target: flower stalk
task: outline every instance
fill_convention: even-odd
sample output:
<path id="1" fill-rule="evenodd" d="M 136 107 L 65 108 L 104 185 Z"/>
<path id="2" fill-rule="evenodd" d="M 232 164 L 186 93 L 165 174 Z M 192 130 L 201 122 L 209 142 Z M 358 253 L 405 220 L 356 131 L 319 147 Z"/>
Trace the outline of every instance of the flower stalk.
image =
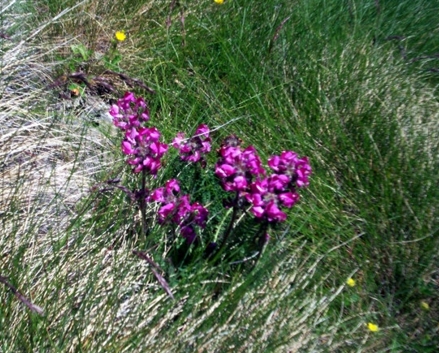
<path id="1" fill-rule="evenodd" d="M 147 234 L 146 213 L 146 196 L 147 198 L 146 191 L 146 178 L 147 174 L 145 170 L 142 170 L 142 177 L 140 195 L 140 210 L 142 221 L 142 233 L 145 238 L 146 238 L 148 234 Z"/>
<path id="2" fill-rule="evenodd" d="M 232 209 L 232 214 L 227 229 L 226 229 L 220 246 L 217 251 L 217 254 L 220 255 L 224 249 L 231 234 L 237 217 L 239 208 L 237 204 L 239 198 L 239 194 L 237 191 L 236 194 L 234 202 L 235 204 Z"/>

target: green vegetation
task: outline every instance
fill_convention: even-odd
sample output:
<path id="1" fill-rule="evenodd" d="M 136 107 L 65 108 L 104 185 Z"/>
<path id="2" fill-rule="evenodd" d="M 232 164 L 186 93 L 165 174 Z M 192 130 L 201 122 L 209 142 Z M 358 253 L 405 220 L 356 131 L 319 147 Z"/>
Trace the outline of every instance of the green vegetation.
<path id="1" fill-rule="evenodd" d="M 439 196 L 438 123 L 439 43 L 436 1 L 381 0 L 226 0 L 221 6 L 213 1 L 110 0 L 76 1 L 43 0 L 3 3 L 0 15 L 0 352 L 131 352 L 436 352 L 439 342 L 439 217 L 437 203 Z M 286 149 L 309 157 L 313 172 L 309 187 L 302 192 L 300 203 L 289 211 L 288 221 L 273 236 L 254 270 L 252 259 L 236 264 L 225 261 L 213 267 L 194 250 L 183 267 L 170 264 L 162 228 L 153 224 L 149 240 L 138 236 L 139 215 L 123 191 L 112 189 L 102 193 L 106 180 L 118 178 L 134 189 L 136 183 L 119 150 L 120 136 L 102 116 L 106 100 L 119 97 L 126 90 L 133 90 L 148 101 L 152 119 L 169 143 L 179 130 L 191 134 L 201 122 L 210 126 L 214 143 L 233 133 L 257 148 L 263 160 Z M 156 187 L 179 172 L 184 185 L 197 185 L 192 174 L 178 164 L 176 155 L 153 182 Z M 133 249 L 147 252 L 162 269 L 176 300 L 169 299 L 146 262 L 132 254 Z M 207 178 L 199 198 L 215 198 L 219 191 L 212 178 Z M 15 294 L 13 287 L 45 312 L 41 315 L 30 310 Z M 214 224 L 224 228 L 227 217 L 216 205 Z M 233 247 L 235 261 L 248 255 L 247 251 Z M 116 43 L 115 32 L 124 30 L 127 38 Z M 86 79 L 71 76 L 84 71 Z M 355 279 L 355 286 L 346 285 L 349 278 Z M 115 92 L 103 89 L 109 83 Z"/>

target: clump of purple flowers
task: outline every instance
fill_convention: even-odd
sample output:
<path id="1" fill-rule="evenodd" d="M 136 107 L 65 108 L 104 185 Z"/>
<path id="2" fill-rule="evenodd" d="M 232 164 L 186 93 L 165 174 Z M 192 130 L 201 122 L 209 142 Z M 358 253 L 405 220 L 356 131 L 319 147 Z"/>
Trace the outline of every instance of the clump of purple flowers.
<path id="1" fill-rule="evenodd" d="M 312 170 L 307 157 L 299 158 L 295 152 L 289 151 L 283 151 L 280 156 L 274 155 L 268 160 L 268 164 L 271 169 L 276 173 L 280 175 L 284 175 L 288 177 L 290 181 L 290 183 L 295 184 L 299 187 L 304 187 L 309 185 L 309 180 L 308 178 Z"/>
<path id="2" fill-rule="evenodd" d="M 177 180 L 173 179 L 167 181 L 165 187 L 161 187 L 153 191 L 147 200 L 151 202 L 154 201 L 160 203 L 161 206 L 158 212 L 159 220 L 160 224 L 176 224 L 180 229 L 180 233 L 190 245 L 195 241 L 197 236 L 195 230 L 195 225 L 203 229 L 205 228 L 208 214 L 208 210 L 197 202 L 190 204 L 190 199 L 189 195 L 184 195 L 180 196 L 180 187 Z"/>
<path id="3" fill-rule="evenodd" d="M 300 158 L 293 151 L 285 151 L 279 156 L 275 155 L 270 158 L 268 162 L 269 166 L 275 173 L 264 179 L 254 181 L 250 186 L 250 192 L 246 194 L 247 199 L 252 205 L 252 212 L 254 216 L 261 219 L 265 219 L 269 222 L 280 222 L 285 221 L 286 215 L 281 209 L 281 207 L 291 208 L 297 203 L 300 197 L 296 190 L 309 184 L 308 178 L 311 173 L 311 167 L 306 157 Z"/>
<path id="4" fill-rule="evenodd" d="M 184 161 L 195 163 L 199 162 L 204 169 L 206 165 L 205 155 L 210 152 L 211 148 L 211 139 L 209 135 L 210 129 L 206 124 L 202 124 L 198 126 L 195 135 L 185 140 L 185 135 L 183 132 L 179 132 L 173 141 L 172 146 L 178 149 L 181 159 Z"/>
<path id="5" fill-rule="evenodd" d="M 253 146 L 242 149 L 240 145 L 242 143 L 233 135 L 228 137 L 219 150 L 219 159 L 215 168 L 215 173 L 219 179 L 223 189 L 230 192 L 234 192 L 235 197 L 225 205 L 233 208 L 232 218 L 224 237 L 223 246 L 233 228 L 233 224 L 239 212 L 249 206 L 253 215 L 261 222 L 261 229 L 259 233 L 259 242 L 263 246 L 269 238 L 267 231 L 268 225 L 285 221 L 288 215 L 281 208 L 291 208 L 300 200 L 296 189 L 310 184 L 308 178 L 311 173 L 311 168 L 306 157 L 300 158 L 293 151 L 285 151 L 279 156 L 275 155 L 269 159 L 268 164 L 273 173 L 267 176 L 267 171 L 263 168 L 261 160 Z"/>
<path id="6" fill-rule="evenodd" d="M 311 172 L 311 168 L 306 157 L 300 158 L 293 151 L 285 151 L 279 156 L 272 156 L 267 163 L 274 173 L 268 176 L 254 147 L 250 146 L 244 149 L 239 146 L 240 142 L 232 135 L 218 152 L 219 158 L 214 173 L 219 177 L 221 185 L 225 191 L 237 192 L 236 203 L 231 206 L 237 206 L 239 199 L 241 205 L 245 205 L 242 201 L 242 197 L 252 206 L 251 210 L 254 216 L 260 219 L 264 219 L 270 222 L 283 222 L 286 218 L 286 214 L 282 211 L 281 207 L 291 208 L 299 199 L 299 195 L 296 190 L 297 187 L 303 187 L 309 184 L 308 176 Z"/>
<path id="7" fill-rule="evenodd" d="M 152 175 L 155 175 L 161 166 L 161 159 L 167 151 L 168 147 L 166 144 L 159 142 L 160 137 L 160 133 L 157 128 L 153 127 L 149 128 L 140 127 L 138 128 L 132 128 L 126 131 L 125 138 L 122 142 L 122 149 L 123 153 L 129 156 L 127 163 L 134 166 L 133 172 L 138 173 L 142 171 L 146 172 Z"/>
<path id="8" fill-rule="evenodd" d="M 144 122 L 149 121 L 149 112 L 146 103 L 143 98 L 140 97 L 136 98 L 133 92 L 126 92 L 123 98 L 119 99 L 116 104 L 112 105 L 109 112 L 113 119 L 113 124 L 117 127 L 123 130 L 129 130 L 134 127 L 137 128 Z"/>
<path id="9" fill-rule="evenodd" d="M 168 181 L 165 186 L 151 192 L 146 189 L 146 175 L 155 176 L 162 165 L 161 160 L 168 150 L 168 145 L 159 141 L 161 135 L 157 127 L 146 127 L 145 123 L 149 121 L 149 113 L 146 103 L 143 98 L 137 97 L 131 92 L 128 92 L 110 108 L 110 114 L 113 118 L 113 124 L 124 132 L 124 137 L 121 146 L 122 152 L 128 156 L 127 163 L 133 166 L 133 173 L 142 173 L 142 185 L 140 191 L 134 192 L 140 204 L 144 232 L 146 232 L 146 202 L 157 202 L 161 204 L 158 214 L 159 224 L 173 224 L 179 227 L 180 233 L 191 245 L 197 238 L 195 227 L 205 228 L 208 213 L 207 209 L 197 202 L 191 204 L 189 195 L 180 195 L 180 188 L 177 180 L 173 179 Z M 204 155 L 211 150 L 211 140 L 209 136 L 209 129 L 207 125 L 203 124 L 198 127 L 194 136 L 185 141 L 183 133 L 179 133 L 173 142 L 173 146 L 179 149 L 182 159 L 194 163 L 199 162 L 205 165 Z"/>
<path id="10" fill-rule="evenodd" d="M 256 150 L 252 145 L 243 150 L 240 146 L 222 146 L 218 152 L 219 158 L 215 168 L 215 174 L 219 177 L 221 185 L 225 191 L 235 191 L 242 194 L 246 192 L 250 184 L 255 178 L 260 178 L 266 174 Z"/>
<path id="11" fill-rule="evenodd" d="M 149 121 L 149 113 L 145 102 L 142 97 L 136 98 L 132 92 L 127 92 L 122 99 L 118 100 L 117 104 L 112 106 L 110 110 L 110 115 L 113 116 L 113 124 L 125 132 L 125 136 L 121 146 L 123 153 L 128 156 L 127 163 L 133 166 L 133 172 L 137 173 L 141 172 L 150 174 L 155 176 L 161 165 L 161 159 L 167 151 L 168 147 L 166 144 L 160 142 L 160 131 L 155 127 L 148 128 L 141 125 Z"/>
<path id="12" fill-rule="evenodd" d="M 230 135 L 224 140 L 219 149 L 214 172 L 222 188 L 232 196 L 223 204 L 233 209 L 229 224 L 223 235 L 222 244 L 216 252 L 220 253 L 234 229 L 237 216 L 249 211 L 261 225 L 256 235 L 261 246 L 261 251 L 270 237 L 267 232 L 269 226 L 285 221 L 287 217 L 285 210 L 294 206 L 300 199 L 298 189 L 308 186 L 312 170 L 307 157 L 299 157 L 294 151 L 284 151 L 279 155 L 271 156 L 268 160 L 268 169 L 264 168 L 261 158 L 253 146 L 242 147 L 242 141 L 234 135 Z M 142 183 L 140 191 L 134 192 L 141 208 L 143 229 L 146 235 L 146 202 L 159 204 L 157 216 L 159 224 L 176 226 L 180 234 L 190 244 L 198 243 L 198 229 L 205 229 L 208 215 L 208 210 L 198 202 L 191 203 L 189 195 L 181 195 L 179 182 L 174 179 L 168 180 L 165 185 L 150 192 L 146 186 L 146 175 L 156 176 L 162 165 L 162 159 L 168 151 L 168 145 L 160 141 L 161 135 L 157 127 L 147 127 L 146 124 L 150 118 L 147 105 L 143 98 L 137 98 L 132 92 L 127 92 L 110 110 L 114 125 L 125 133 L 121 145 L 122 152 L 127 156 L 127 163 L 133 167 L 133 172 L 142 174 Z M 211 151 L 212 143 L 209 127 L 205 124 L 200 124 L 192 137 L 186 138 L 184 132 L 179 132 L 172 142 L 172 146 L 178 150 L 181 160 L 193 164 L 199 163 L 203 169 L 207 164 L 206 155 Z"/>

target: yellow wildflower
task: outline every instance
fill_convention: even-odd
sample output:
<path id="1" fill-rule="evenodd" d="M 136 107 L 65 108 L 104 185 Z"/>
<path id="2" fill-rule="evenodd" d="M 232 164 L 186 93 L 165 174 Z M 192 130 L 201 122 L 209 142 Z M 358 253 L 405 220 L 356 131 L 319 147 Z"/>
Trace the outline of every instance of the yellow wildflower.
<path id="1" fill-rule="evenodd" d="M 126 39 L 126 35 L 124 31 L 118 31 L 115 33 L 115 37 L 117 40 L 122 42 L 123 41 Z"/>
<path id="2" fill-rule="evenodd" d="M 427 302 L 423 301 L 421 301 L 420 306 L 421 304 L 421 308 L 427 311 L 429 310 L 429 304 Z"/>
<path id="3" fill-rule="evenodd" d="M 215 0 L 213 1 L 217 4 L 223 4 L 224 2 L 224 0 Z"/>
<path id="4" fill-rule="evenodd" d="M 356 283 L 356 281 L 354 279 L 350 278 L 348 278 L 348 280 L 346 282 L 347 285 L 351 287 L 354 287 Z"/>
<path id="5" fill-rule="evenodd" d="M 372 332 L 376 332 L 380 330 L 379 329 L 378 325 L 374 324 L 370 322 L 367 325 L 368 329 Z"/>

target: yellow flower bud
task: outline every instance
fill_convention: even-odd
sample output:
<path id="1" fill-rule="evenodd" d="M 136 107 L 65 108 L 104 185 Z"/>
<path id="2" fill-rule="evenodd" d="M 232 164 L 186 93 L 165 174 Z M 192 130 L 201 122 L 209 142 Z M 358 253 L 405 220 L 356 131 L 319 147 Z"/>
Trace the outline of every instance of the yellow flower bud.
<path id="1" fill-rule="evenodd" d="M 117 31 L 115 34 L 115 38 L 119 41 L 124 41 L 126 39 L 126 35 L 124 31 Z"/>
<path id="2" fill-rule="evenodd" d="M 374 324 L 370 322 L 367 325 L 368 329 L 372 332 L 376 332 L 380 330 L 379 329 L 378 325 Z"/>
<path id="3" fill-rule="evenodd" d="M 356 285 L 356 281 L 354 279 L 350 278 L 348 278 L 348 280 L 346 282 L 347 285 L 351 287 L 354 287 Z"/>

